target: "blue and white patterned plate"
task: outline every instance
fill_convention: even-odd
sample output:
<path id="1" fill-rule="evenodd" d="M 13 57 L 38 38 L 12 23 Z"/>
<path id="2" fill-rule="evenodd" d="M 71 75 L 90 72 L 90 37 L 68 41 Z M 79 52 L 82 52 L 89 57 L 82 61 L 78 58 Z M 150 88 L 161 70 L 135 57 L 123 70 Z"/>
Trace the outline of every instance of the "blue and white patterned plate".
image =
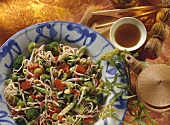
<path id="1" fill-rule="evenodd" d="M 60 42 L 61 43 L 76 47 L 79 47 L 85 45 L 88 49 L 89 54 L 91 55 L 94 61 L 97 61 L 100 57 L 102 55 L 113 50 L 114 48 L 106 39 L 96 32 L 89 28 L 82 25 L 70 22 L 56 21 L 52 22 L 46 22 L 34 25 L 24 29 L 14 35 L 10 38 L 1 46 L 0 51 L 0 125 L 15 125 L 15 121 L 10 118 L 7 116 L 11 113 L 7 106 L 3 95 L 3 91 L 5 87 L 4 81 L 8 76 L 10 74 L 14 59 L 15 59 L 17 55 L 22 53 L 23 54 L 27 56 L 28 51 L 27 50 L 28 44 L 33 41 L 34 41 L 39 45 L 43 44 L 50 41 L 56 40 Z M 117 109 L 116 113 L 119 119 L 123 120 L 127 107 L 127 101 L 120 98 L 115 103 L 114 107 L 118 108 Z M 107 77 L 108 78 L 113 79 L 115 74 L 118 72 L 116 68 L 110 66 L 108 62 L 102 62 L 104 67 L 103 72 L 103 78 Z M 118 125 L 122 124 L 120 122 L 116 120 L 111 118 L 107 118 L 106 120 L 100 120 L 95 123 L 95 125 Z M 126 71 L 122 64 L 121 70 L 127 79 Z M 123 81 L 122 77 L 120 75 L 118 78 L 118 82 Z M 114 96 L 114 91 L 107 99 L 108 102 L 110 98 Z"/>

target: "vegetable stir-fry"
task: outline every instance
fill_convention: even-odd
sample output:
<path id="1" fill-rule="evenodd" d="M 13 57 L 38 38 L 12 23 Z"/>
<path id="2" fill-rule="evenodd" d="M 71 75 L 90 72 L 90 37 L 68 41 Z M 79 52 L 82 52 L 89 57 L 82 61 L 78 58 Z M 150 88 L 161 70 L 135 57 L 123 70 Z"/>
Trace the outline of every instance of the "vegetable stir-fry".
<path id="1" fill-rule="evenodd" d="M 31 43 L 29 47 L 28 47 L 30 55 L 29 60 L 20 55 L 15 60 L 12 74 L 11 78 L 7 80 L 7 86 L 4 92 L 5 97 L 12 112 L 12 116 L 15 120 L 18 125 L 34 124 L 41 125 L 57 125 L 61 124 L 68 125 L 79 125 L 87 123 L 94 122 L 98 114 L 102 108 L 101 104 L 99 104 L 99 100 L 98 96 L 103 88 L 101 80 L 101 71 L 100 62 L 93 63 L 91 57 L 86 55 L 86 48 L 87 47 L 83 46 L 79 49 L 63 45 L 55 41 L 43 46 L 36 48 L 35 43 Z"/>

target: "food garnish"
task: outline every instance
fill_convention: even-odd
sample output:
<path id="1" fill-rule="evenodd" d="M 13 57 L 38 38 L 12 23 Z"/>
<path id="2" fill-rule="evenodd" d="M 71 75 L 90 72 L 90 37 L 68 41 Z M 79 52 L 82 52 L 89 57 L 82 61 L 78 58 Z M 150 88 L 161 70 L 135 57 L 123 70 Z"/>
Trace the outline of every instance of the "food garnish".
<path id="1" fill-rule="evenodd" d="M 12 113 L 11 117 L 15 120 L 18 125 L 34 124 L 43 125 L 50 124 L 48 125 L 60 124 L 75 125 L 79 125 L 83 123 L 90 123 L 96 121 L 98 113 L 100 112 L 103 106 L 99 103 L 100 99 L 98 95 L 101 93 L 104 88 L 101 81 L 101 75 L 102 67 L 100 67 L 100 62 L 94 63 L 91 57 L 86 54 L 86 46 L 82 46 L 81 48 L 74 48 L 60 44 L 56 41 L 43 45 L 37 48 L 35 43 L 31 42 L 28 48 L 30 54 L 30 58 L 26 58 L 20 54 L 15 60 L 11 77 L 7 81 L 7 86 L 4 91 L 4 95 L 7 101 L 9 107 Z"/>
<path id="2" fill-rule="evenodd" d="M 155 125 L 154 121 L 153 120 L 148 113 L 143 104 L 136 95 L 131 86 L 130 70 L 130 66 L 126 63 L 125 59 L 125 55 L 129 54 L 131 53 L 125 50 L 123 51 L 116 49 L 115 49 L 111 52 L 106 53 L 103 57 L 102 55 L 101 59 L 104 60 L 109 61 L 111 64 L 115 66 L 124 79 L 125 84 L 118 83 L 120 84 L 116 84 L 117 75 L 116 74 L 113 82 L 108 82 L 110 81 L 106 79 L 106 83 L 105 84 L 108 88 L 109 90 L 113 90 L 114 87 L 118 87 L 121 88 L 122 91 L 119 92 L 115 94 L 115 95 L 111 100 L 111 101 L 108 105 L 104 106 L 107 107 L 102 109 L 104 110 L 100 113 L 100 117 L 103 119 L 110 117 L 114 118 L 123 123 L 128 124 L 132 124 L 135 122 L 136 122 L 141 125 L 146 125 L 146 124 L 144 120 L 146 118 L 148 118 L 151 124 L 154 125 Z M 128 108 L 129 115 L 133 116 L 135 118 L 129 123 L 125 122 L 120 120 L 116 115 L 112 106 L 110 105 L 113 105 L 115 100 L 119 98 L 121 95 L 123 99 L 129 99 Z M 120 64 L 118 63 L 122 63 L 122 61 L 125 66 L 126 64 L 128 75 L 128 80 L 126 80 L 122 73 L 120 69 Z M 137 53 L 132 56 L 136 57 L 138 55 Z M 108 111 L 113 111 L 112 113 Z"/>

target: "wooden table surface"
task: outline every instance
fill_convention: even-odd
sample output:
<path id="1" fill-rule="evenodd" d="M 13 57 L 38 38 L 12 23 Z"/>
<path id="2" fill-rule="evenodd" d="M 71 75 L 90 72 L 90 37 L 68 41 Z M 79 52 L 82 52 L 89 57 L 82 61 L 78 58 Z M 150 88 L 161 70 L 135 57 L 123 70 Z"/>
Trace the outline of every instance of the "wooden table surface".
<path id="1" fill-rule="evenodd" d="M 93 6 L 97 6 L 102 9 L 114 9 L 112 5 L 110 0 L 0 0 L 0 46 L 10 37 L 17 32 L 24 28 L 34 24 L 47 21 L 60 20 L 75 22 L 79 23 L 84 14 L 89 7 Z M 169 125 L 170 123 L 170 112 L 162 113 L 158 113 L 150 112 L 149 110 L 149 113 L 152 117 L 156 123 L 158 125 Z M 164 62 L 165 62 L 165 58 L 170 60 L 170 52 L 166 50 L 170 50 L 170 46 L 167 39 L 166 41 L 166 46 L 164 46 L 164 51 L 162 56 L 157 58 L 156 60 L 146 60 L 151 62 L 153 63 Z M 161 3 L 161 0 L 139 0 L 139 5 L 156 5 Z M 127 112 L 124 120 L 127 122 L 132 120 L 132 118 Z M 136 80 L 136 77 L 132 72 L 132 80 Z M 146 119 L 148 125 L 150 125 L 149 121 Z"/>

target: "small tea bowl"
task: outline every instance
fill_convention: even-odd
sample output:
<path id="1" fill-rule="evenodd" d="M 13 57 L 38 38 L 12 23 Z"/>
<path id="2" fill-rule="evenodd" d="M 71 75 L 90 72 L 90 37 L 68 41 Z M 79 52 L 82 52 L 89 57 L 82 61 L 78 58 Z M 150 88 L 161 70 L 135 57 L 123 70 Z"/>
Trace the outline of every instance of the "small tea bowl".
<path id="1" fill-rule="evenodd" d="M 118 20 L 111 26 L 109 35 L 111 43 L 115 46 L 113 47 L 120 49 L 118 50 L 123 50 L 132 51 L 136 50 L 142 46 L 145 42 L 147 36 L 147 32 L 145 27 L 143 23 L 139 20 L 135 18 L 131 17 L 124 17 Z M 116 32 L 118 32 L 118 29 L 122 26 L 126 24 L 128 24 L 136 26 L 136 27 L 139 31 L 139 34 L 137 35 L 140 35 L 135 45 L 129 47 L 123 46 L 119 44 L 115 37 Z M 132 31 L 131 32 L 131 28 L 127 28 L 124 30 L 129 30 L 128 31 L 129 36 L 130 35 Z M 125 33 L 122 31 L 123 36 L 122 34 L 121 36 L 123 39 L 124 35 L 126 35 L 127 37 L 127 31 L 126 32 L 126 33 Z M 125 41 L 127 40 L 123 41 L 123 42 L 127 42 Z M 131 36 L 134 37 L 136 36 Z"/>

